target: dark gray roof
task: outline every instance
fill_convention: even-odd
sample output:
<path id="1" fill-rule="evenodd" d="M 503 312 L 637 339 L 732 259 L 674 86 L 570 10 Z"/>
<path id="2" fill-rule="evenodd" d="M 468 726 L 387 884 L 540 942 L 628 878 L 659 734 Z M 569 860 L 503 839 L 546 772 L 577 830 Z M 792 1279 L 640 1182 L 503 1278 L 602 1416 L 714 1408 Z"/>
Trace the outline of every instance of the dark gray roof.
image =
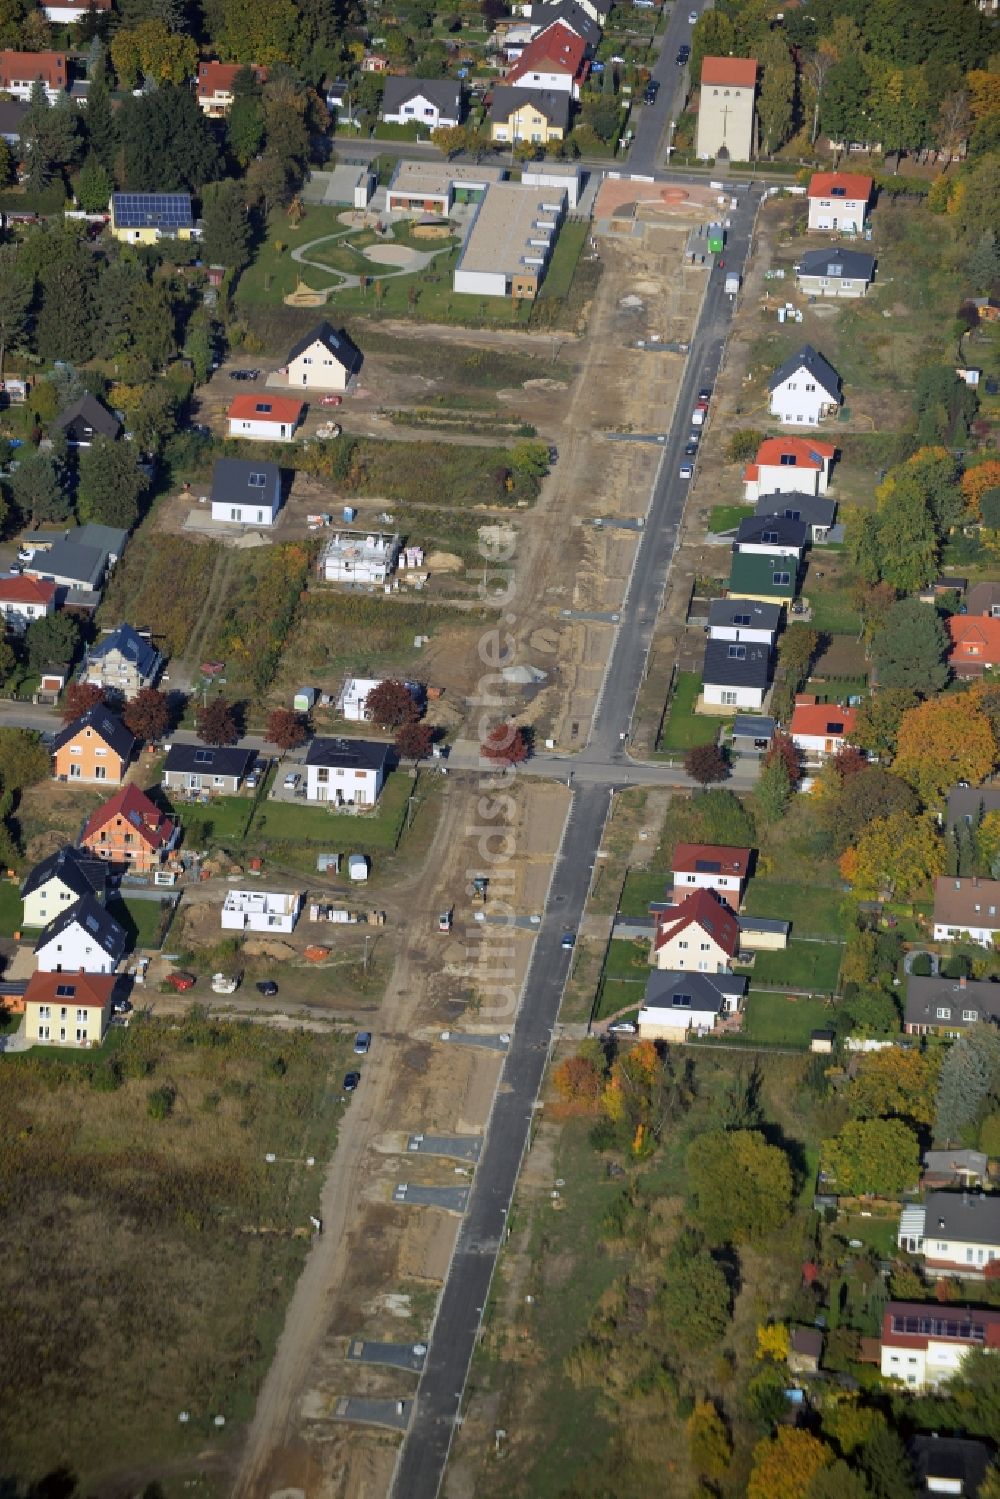
<path id="1" fill-rule="evenodd" d="M 783 611 L 782 605 L 740 599 L 712 599 L 709 606 L 709 628 L 725 626 L 764 629 L 775 633 L 780 623 Z"/>
<path id="2" fill-rule="evenodd" d="M 601 40 L 602 30 L 600 23 L 587 12 L 574 0 L 558 0 L 558 3 L 538 4 L 532 6 L 528 16 L 532 26 L 537 27 L 539 32 L 546 29 L 557 21 L 561 21 L 577 34 L 591 47 L 596 47 Z"/>
<path id="3" fill-rule="evenodd" d="M 461 86 L 459 82 L 445 79 L 433 80 L 391 75 L 386 78 L 382 106 L 383 115 L 396 113 L 403 105 L 416 96 L 423 96 L 447 117 L 458 119 L 461 113 Z"/>
<path id="4" fill-rule="evenodd" d="M 282 478 L 279 464 L 258 460 L 249 461 L 233 458 L 220 458 L 214 465 L 212 478 L 211 499 L 213 503 L 235 504 L 264 503 L 272 505 L 280 501 Z M 313 342 L 313 334 L 306 344 Z"/>
<path id="5" fill-rule="evenodd" d="M 710 639 L 706 644 L 702 675 L 704 683 L 721 686 L 766 688 L 770 679 L 771 648 L 765 643 L 741 643 Z"/>
<path id="6" fill-rule="evenodd" d="M 738 527 L 734 547 L 752 544 L 796 547 L 801 553 L 808 538 L 806 525 L 803 521 L 790 519 L 782 516 L 753 516 L 743 518 Z"/>
<path id="7" fill-rule="evenodd" d="M 35 866 L 24 880 L 20 892 L 23 899 L 44 885 L 52 878 L 59 878 L 79 899 L 92 894 L 103 900 L 107 887 L 107 865 L 86 852 L 67 845 Z"/>
<path id="8" fill-rule="evenodd" d="M 492 91 L 490 117 L 493 122 L 506 121 L 517 108 L 529 101 L 546 119 L 550 125 L 565 129 L 569 123 L 570 96 L 567 90 L 536 90 L 498 84 Z"/>
<path id="9" fill-rule="evenodd" d="M 947 799 L 946 822 L 949 827 L 961 821 L 977 825 L 983 816 L 989 812 L 1000 810 L 1000 783 L 983 785 L 979 787 L 954 787 L 949 791 Z"/>
<path id="10" fill-rule="evenodd" d="M 100 547 L 82 544 L 67 536 L 58 540 L 46 551 L 37 553 L 31 564 L 30 571 L 44 577 L 68 579 L 74 584 L 92 590 L 99 589 L 104 579 L 108 560 L 106 551 Z"/>
<path id="11" fill-rule="evenodd" d="M 787 934 L 791 928 L 791 922 L 783 919 L 765 918 L 740 914 L 738 919 L 741 932 L 774 933 L 782 933 Z"/>
<path id="12" fill-rule="evenodd" d="M 967 611 L 970 616 L 990 615 L 995 608 L 1000 607 L 1000 581 L 991 580 L 975 584 L 969 591 L 967 601 Z"/>
<path id="13" fill-rule="evenodd" d="M 121 432 L 121 421 L 100 400 L 89 392 L 85 392 L 82 396 L 63 411 L 52 424 L 55 430 L 64 430 L 79 417 L 99 435 L 115 440 Z"/>
<path id="14" fill-rule="evenodd" d="M 53 740 L 52 749 L 56 751 L 72 740 L 82 731 L 89 728 L 99 735 L 105 742 L 122 760 L 128 762 L 136 746 L 136 738 L 118 716 L 102 703 L 98 703 L 65 727 Z"/>
<path id="15" fill-rule="evenodd" d="M 164 772 L 218 775 L 243 779 L 250 771 L 257 758 L 255 751 L 236 747 L 217 747 L 194 743 L 176 743 L 171 746 L 164 762 Z"/>
<path id="16" fill-rule="evenodd" d="M 362 366 L 362 354 L 344 330 L 335 330 L 329 322 L 324 320 L 294 344 L 287 355 L 286 364 L 290 362 L 319 340 L 352 375 Z M 386 83 L 393 82 L 405 83 L 409 80 L 389 78 Z M 220 460 L 224 462 L 233 460 Z"/>
<path id="17" fill-rule="evenodd" d="M 776 726 L 774 718 L 764 716 L 737 715 L 734 721 L 732 732 L 734 737 L 763 738 L 770 739 L 774 734 Z"/>
<path id="18" fill-rule="evenodd" d="M 21 125 L 28 108 L 28 104 L 15 100 L 0 101 L 0 136 L 5 138 L 14 137 L 19 137 Z"/>
<path id="19" fill-rule="evenodd" d="M 112 560 L 117 560 L 122 554 L 128 541 L 128 530 L 92 522 L 87 522 L 76 531 L 65 533 L 70 540 L 75 539 L 79 544 L 102 548 Z"/>
<path id="20" fill-rule="evenodd" d="M 654 972 L 648 977 L 642 1004 L 647 1007 L 686 1009 L 721 1012 L 726 996 L 743 997 L 749 980 L 743 975 L 722 974 L 712 975 L 693 972 Z"/>
<path id="21" fill-rule="evenodd" d="M 388 743 L 358 739 L 319 737 L 311 742 L 306 758 L 306 764 L 315 766 L 372 770 L 384 769 L 389 758 L 391 747 Z"/>
<path id="22" fill-rule="evenodd" d="M 840 378 L 829 362 L 810 345 L 806 344 L 781 364 L 772 376 L 768 383 L 769 390 L 773 391 L 803 366 L 816 382 L 832 396 L 839 398 L 840 388 Z"/>
<path id="23" fill-rule="evenodd" d="M 811 495 L 798 492 L 765 494 L 757 500 L 755 511 L 756 516 L 783 516 L 802 520 L 809 526 L 832 526 L 836 512 L 836 501 L 824 495 Z"/>
<path id="24" fill-rule="evenodd" d="M 963 988 L 960 980 L 946 978 L 909 975 L 907 979 L 905 1021 L 906 1025 L 923 1025 L 962 1030 L 974 1024 L 975 1020 L 963 1020 L 963 1011 L 974 1012 L 977 1020 L 990 1020 L 1000 1023 L 1000 984 L 984 980 L 966 980 Z M 938 1009 L 948 1010 L 947 1016 L 937 1016 Z"/>
<path id="25" fill-rule="evenodd" d="M 992 1244 L 1000 1246 L 1000 1194 L 987 1196 L 979 1193 L 938 1191 L 928 1194 L 925 1200 L 925 1243 L 940 1233 L 943 1237 L 969 1243 Z"/>
<path id="26" fill-rule="evenodd" d="M 798 262 L 798 273 L 803 276 L 818 276 L 830 279 L 873 280 L 876 260 L 871 256 L 855 250 L 834 247 L 817 249 L 806 252 Z"/>
<path id="27" fill-rule="evenodd" d="M 928 1436 L 917 1436 L 912 1439 L 911 1450 L 920 1492 L 932 1492 L 929 1482 L 947 1480 L 961 1487 L 950 1487 L 949 1492 L 971 1496 L 978 1493 L 989 1468 L 993 1450 L 984 1442 L 968 1438 L 946 1437 L 933 1434 Z"/>
<path id="28" fill-rule="evenodd" d="M 88 660 L 100 661 L 113 652 L 118 652 L 127 660 L 133 662 L 143 677 L 153 677 L 160 664 L 160 654 L 149 640 L 140 635 L 128 623 L 122 623 L 88 650 Z"/>
<path id="29" fill-rule="evenodd" d="M 105 952 L 117 962 L 124 954 L 128 941 L 126 932 L 121 926 L 92 895 L 87 895 L 68 907 L 43 929 L 36 944 L 36 952 L 47 945 L 65 931 L 71 924 L 76 923 L 83 927 Z"/>

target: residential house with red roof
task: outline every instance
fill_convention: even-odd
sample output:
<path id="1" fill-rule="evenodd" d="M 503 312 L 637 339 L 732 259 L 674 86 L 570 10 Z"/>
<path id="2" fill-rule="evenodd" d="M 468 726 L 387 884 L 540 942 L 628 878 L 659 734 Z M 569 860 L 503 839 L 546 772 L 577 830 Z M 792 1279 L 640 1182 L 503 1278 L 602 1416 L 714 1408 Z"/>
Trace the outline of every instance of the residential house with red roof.
<path id="1" fill-rule="evenodd" d="M 735 911 L 739 910 L 749 871 L 751 849 L 682 842 L 675 846 L 672 862 L 674 901 L 681 902 L 693 889 L 705 889 L 713 891 Z"/>
<path id="2" fill-rule="evenodd" d="M 44 85 L 49 104 L 54 104 L 60 93 L 67 90 L 68 78 L 66 53 L 51 51 L 25 52 L 5 50 L 0 52 L 0 90 L 25 103 L 29 102 L 35 82 L 40 80 Z"/>
<path id="3" fill-rule="evenodd" d="M 919 1303 L 890 1301 L 885 1305 L 881 1335 L 881 1372 L 884 1378 L 897 1380 L 914 1390 L 935 1388 L 951 1379 L 958 1373 L 965 1358 L 972 1349 L 1000 1352 L 1000 1310 L 975 1308 L 953 1304 Z"/>
<path id="4" fill-rule="evenodd" d="M 34 621 L 53 613 L 57 591 L 55 583 L 19 574 L 11 574 L 0 579 L 0 607 L 5 625 L 12 631 L 20 634 Z"/>
<path id="5" fill-rule="evenodd" d="M 808 187 L 808 226 L 809 230 L 836 231 L 857 234 L 863 229 L 873 188 L 873 179 L 866 175 L 841 172 L 818 172 L 813 174 Z"/>
<path id="6" fill-rule="evenodd" d="M 800 693 L 796 698 L 789 729 L 793 742 L 807 761 L 814 762 L 821 761 L 838 752 L 847 741 L 856 724 L 857 709 L 834 704 L 820 703 L 814 695 Z"/>
<path id="7" fill-rule="evenodd" d="M 90 1047 L 98 1046 L 104 1038 L 111 1017 L 115 991 L 118 981 L 113 973 L 40 971 L 32 975 L 24 994 L 25 1034 L 29 1044 Z"/>
<path id="8" fill-rule="evenodd" d="M 258 394 L 241 394 L 234 397 L 228 409 L 229 437 L 279 442 L 292 441 L 304 415 L 305 405 L 295 398 L 278 395 L 268 391 Z"/>
<path id="9" fill-rule="evenodd" d="M 694 889 L 678 906 L 655 912 L 655 932 L 650 959 L 652 966 L 662 971 L 690 971 L 704 973 L 729 973 L 740 944 L 740 927 L 736 916 L 729 906 L 713 889 Z"/>
<path id="10" fill-rule="evenodd" d="M 233 88 L 237 75 L 242 71 L 244 65 L 214 61 L 199 62 L 197 84 L 197 98 L 200 109 L 210 118 L 221 118 L 227 115 L 234 101 Z M 258 83 L 266 82 L 268 69 L 251 64 L 251 70 Z"/>
<path id="11" fill-rule="evenodd" d="M 724 151 L 731 162 L 748 162 L 753 158 L 755 143 L 755 102 L 758 65 L 754 58 L 719 57 L 705 56 L 702 64 L 697 126 L 696 151 L 701 160 L 714 160 Z"/>
<path id="12" fill-rule="evenodd" d="M 568 92 L 573 99 L 579 99 L 581 86 L 589 70 L 589 63 L 586 58 L 587 45 L 583 38 L 561 22 L 557 22 L 531 41 L 505 76 L 503 82 L 507 85 L 542 92 L 561 91 Z"/>
<path id="13" fill-rule="evenodd" d="M 765 439 L 760 445 L 754 460 L 745 467 L 743 475 L 745 501 L 755 503 L 765 495 L 780 493 L 798 493 L 815 496 L 825 494 L 829 485 L 830 470 L 837 451 L 832 444 L 794 436 Z"/>
<path id="14" fill-rule="evenodd" d="M 97 858 L 135 873 L 147 874 L 156 870 L 176 844 L 180 826 L 160 810 L 140 788 L 133 784 L 127 784 L 94 812 L 86 824 L 80 839 L 81 845 Z"/>
<path id="15" fill-rule="evenodd" d="M 1000 665 L 1000 618 L 989 615 L 967 615 L 951 615 L 946 622 L 951 644 L 948 655 L 948 662 L 956 676 L 964 678 L 981 677 L 987 669 Z"/>

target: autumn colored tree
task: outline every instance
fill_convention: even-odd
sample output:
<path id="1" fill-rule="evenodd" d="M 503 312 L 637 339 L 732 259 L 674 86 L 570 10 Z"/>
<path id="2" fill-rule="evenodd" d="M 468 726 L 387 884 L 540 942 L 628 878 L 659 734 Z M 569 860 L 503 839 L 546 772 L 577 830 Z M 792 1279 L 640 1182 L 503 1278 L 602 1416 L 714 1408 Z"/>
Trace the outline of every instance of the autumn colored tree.
<path id="1" fill-rule="evenodd" d="M 855 1119 L 847 1122 L 836 1137 L 823 1142 L 822 1155 L 824 1167 L 834 1180 L 840 1194 L 850 1196 L 868 1194 L 892 1198 L 917 1185 L 919 1180 L 919 1140 L 913 1129 L 899 1119 Z"/>
<path id="2" fill-rule="evenodd" d="M 841 782 L 848 780 L 859 774 L 867 768 L 869 763 L 866 755 L 856 747 L 845 743 L 840 746 L 830 762 L 832 771 Z"/>
<path id="3" fill-rule="evenodd" d="M 212 699 L 196 713 L 196 726 L 199 737 L 206 744 L 221 747 L 235 745 L 239 736 L 235 706 L 232 702 L 221 696 Z"/>
<path id="4" fill-rule="evenodd" d="M 789 785 L 792 790 L 797 786 L 801 778 L 801 755 L 790 735 L 778 730 L 774 735 L 763 760 L 763 768 L 769 768 L 777 762 L 783 763 L 787 771 Z"/>
<path id="5" fill-rule="evenodd" d="M 756 1360 L 761 1361 L 770 1360 L 783 1364 L 788 1358 L 790 1344 L 788 1326 L 783 1323 L 769 1323 L 757 1326 L 756 1351 Z"/>
<path id="6" fill-rule="evenodd" d="M 168 731 L 172 717 L 168 697 L 153 687 L 146 687 L 141 689 L 131 701 L 126 704 L 122 717 L 126 725 L 136 737 L 147 743 L 151 743 L 161 739 Z"/>
<path id="7" fill-rule="evenodd" d="M 61 715 L 65 723 L 70 723 L 106 699 L 104 689 L 95 684 L 74 680 L 69 683 L 65 690 L 61 711 Z"/>
<path id="8" fill-rule="evenodd" d="M 842 855 L 839 862 L 840 871 L 858 895 L 876 896 L 882 893 L 908 898 L 915 896 L 937 875 L 944 871 L 944 847 L 933 820 L 928 817 L 915 817 L 897 811 L 886 818 L 878 818 L 862 830 L 855 845 Z"/>
<path id="9" fill-rule="evenodd" d="M 900 722 L 894 773 L 914 787 L 926 805 L 939 805 L 949 788 L 962 778 L 976 785 L 992 772 L 998 757 L 998 745 L 992 722 L 983 710 L 979 693 L 970 692 L 961 695 L 930 699 L 908 710 Z"/>
<path id="10" fill-rule="evenodd" d="M 752 1468 L 747 1489 L 747 1499 L 807 1499 L 812 1481 L 821 1470 L 833 1463 L 835 1454 L 828 1445 L 804 1429 L 781 1426 L 773 1437 L 764 1439 L 754 1448 Z"/>
<path id="11" fill-rule="evenodd" d="M 705 1400 L 697 1402 L 686 1424 L 686 1432 L 692 1467 L 699 1473 L 709 1478 L 721 1478 L 728 1467 L 732 1456 L 732 1444 L 727 1427 L 713 1401 Z"/>
<path id="12" fill-rule="evenodd" d="M 967 469 L 962 477 L 960 487 L 965 500 L 969 518 L 973 520 L 982 520 L 982 497 L 986 491 L 1000 486 L 1000 460 L 988 459 L 983 462 Z"/>
<path id="13" fill-rule="evenodd" d="M 266 738 L 280 750 L 286 752 L 304 744 L 308 736 L 308 724 L 306 716 L 288 708 L 276 708 L 270 712 L 267 722 Z"/>
<path id="14" fill-rule="evenodd" d="M 699 784 L 703 786 L 722 781 L 729 774 L 729 765 L 727 757 L 723 750 L 713 742 L 694 746 L 686 752 L 684 759 L 684 767 L 687 774 Z"/>
<path id="15" fill-rule="evenodd" d="M 599 1061 L 592 1055 L 583 1054 L 582 1048 L 580 1053 L 564 1059 L 554 1070 L 552 1076 L 553 1085 L 562 1100 L 574 1112 L 585 1114 L 596 1113 L 600 1102 L 604 1084 L 603 1069 Z"/>
<path id="16" fill-rule="evenodd" d="M 917 696 L 911 688 L 883 688 L 864 698 L 857 710 L 854 729 L 850 737 L 853 743 L 870 752 L 883 758 L 892 757 L 895 753 L 900 723 L 905 712 L 917 703 Z"/>
<path id="17" fill-rule="evenodd" d="M 394 736 L 394 744 L 397 751 L 403 757 L 415 760 L 423 759 L 430 753 L 434 740 L 434 727 L 428 723 L 416 720 L 410 720 L 400 725 Z"/>
<path id="18" fill-rule="evenodd" d="M 418 717 L 418 709 L 410 690 L 403 681 L 389 679 L 381 682 L 368 693 L 365 702 L 365 717 L 383 731 L 390 731 Z"/>
<path id="19" fill-rule="evenodd" d="M 888 1048 L 881 1051 L 863 1054 L 858 1060 L 853 1077 L 841 1094 L 855 1118 L 899 1117 L 918 1126 L 929 1126 L 934 1122 L 941 1058 L 939 1051 L 924 1052 Z"/>
<path id="20" fill-rule="evenodd" d="M 521 763 L 529 757 L 530 748 L 523 730 L 511 722 L 496 724 L 489 732 L 480 747 L 480 757 L 500 765 L 509 766 Z"/>

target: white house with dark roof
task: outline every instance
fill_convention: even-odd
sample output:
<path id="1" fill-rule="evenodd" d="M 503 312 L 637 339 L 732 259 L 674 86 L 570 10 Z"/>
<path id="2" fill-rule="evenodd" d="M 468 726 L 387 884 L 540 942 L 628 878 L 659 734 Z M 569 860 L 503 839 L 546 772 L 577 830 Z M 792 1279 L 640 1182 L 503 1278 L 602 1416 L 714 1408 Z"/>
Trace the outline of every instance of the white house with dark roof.
<path id="1" fill-rule="evenodd" d="M 1000 1025 L 1000 983 L 964 978 L 947 978 L 941 975 L 925 976 L 910 974 L 907 978 L 904 1030 L 909 1035 L 939 1035 L 954 1039 L 979 1022 Z"/>
<path id="2" fill-rule="evenodd" d="M 97 437 L 102 436 L 112 441 L 116 441 L 122 430 L 121 420 L 90 392 L 86 392 L 63 411 L 52 424 L 54 431 L 63 432 L 69 446 L 81 448 L 89 447 Z"/>
<path id="3" fill-rule="evenodd" d="M 310 802 L 319 802 L 360 808 L 374 806 L 381 791 L 389 763 L 391 746 L 386 743 L 375 741 L 318 737 L 311 742 L 306 757 L 306 799 Z"/>
<path id="4" fill-rule="evenodd" d="M 85 896 L 70 906 L 47 925 L 38 938 L 35 949 L 36 968 L 43 972 L 91 973 L 112 974 L 124 955 L 128 944 L 126 931 L 101 905 L 94 896 Z"/>
<path id="5" fill-rule="evenodd" d="M 785 361 L 775 372 L 768 383 L 770 395 L 770 412 L 772 417 L 784 425 L 816 426 L 825 418 L 835 414 L 841 404 L 840 377 L 824 357 L 807 344 Z"/>
<path id="6" fill-rule="evenodd" d="M 99 641 L 88 649 L 80 675 L 82 681 L 119 694 L 129 701 L 144 688 L 154 686 L 163 664 L 161 655 L 148 638 L 125 622 L 106 634 Z"/>
<path id="7" fill-rule="evenodd" d="M 801 561 L 808 538 L 808 531 L 804 522 L 782 516 L 769 516 L 761 517 L 754 515 L 743 519 L 739 524 L 734 543 L 734 551 L 754 555 L 789 557 Z"/>
<path id="8" fill-rule="evenodd" d="M 648 979 L 638 1019 L 638 1032 L 642 1040 L 683 1041 L 689 1033 L 705 1034 L 713 1031 L 721 1017 L 738 1013 L 749 980 L 744 976 L 723 973 L 675 972 L 653 972 Z"/>
<path id="9" fill-rule="evenodd" d="M 237 793 L 256 762 L 256 751 L 247 749 L 174 743 L 171 747 L 164 762 L 161 782 L 167 788 L 214 795 L 231 795 Z"/>
<path id="10" fill-rule="evenodd" d="M 461 122 L 462 106 L 460 82 L 447 79 L 434 80 L 399 76 L 387 76 L 382 101 L 382 118 L 384 122 L 394 124 L 416 123 L 424 126 L 430 131 L 457 126 Z"/>
<path id="11" fill-rule="evenodd" d="M 771 647 L 764 643 L 710 639 L 706 644 L 702 673 L 703 690 L 702 699 L 704 708 L 711 712 L 758 710 L 762 709 L 771 681 Z"/>
<path id="12" fill-rule="evenodd" d="M 989 1265 L 1000 1259 L 1000 1194 L 937 1191 L 928 1193 L 922 1206 L 907 1206 L 902 1213 L 897 1239 L 898 1247 L 923 1258 L 925 1271 L 932 1276 L 983 1279 Z"/>
<path id="13" fill-rule="evenodd" d="M 70 906 L 87 896 L 92 896 L 103 904 L 107 893 L 107 870 L 87 851 L 65 846 L 32 868 L 21 885 L 20 893 L 23 904 L 23 926 L 31 928 L 43 928 Z"/>
<path id="14" fill-rule="evenodd" d="M 825 299 L 838 298 L 857 299 L 865 295 L 874 278 L 876 262 L 873 256 L 849 249 L 834 248 L 812 250 L 805 253 L 795 267 L 798 288 L 807 295 Z"/>
<path id="15" fill-rule="evenodd" d="M 289 386 L 340 392 L 345 391 L 352 377 L 358 373 L 362 364 L 362 354 L 344 330 L 335 330 L 329 322 L 324 321 L 294 344 L 287 355 L 287 377 Z"/>
<path id="16" fill-rule="evenodd" d="M 774 645 L 783 610 L 781 604 L 739 599 L 713 599 L 709 604 L 708 631 L 709 639 L 759 644 Z"/>
<path id="17" fill-rule="evenodd" d="M 836 517 L 836 501 L 826 496 L 794 492 L 763 494 L 756 502 L 755 515 L 759 517 L 778 517 L 802 522 L 807 526 L 808 539 L 814 543 L 821 543 L 827 539 Z"/>
<path id="18" fill-rule="evenodd" d="M 278 464 L 261 460 L 223 458 L 216 461 L 213 471 L 211 495 L 211 515 L 213 521 L 232 525 L 270 527 L 276 523 L 282 502 L 282 473 Z"/>

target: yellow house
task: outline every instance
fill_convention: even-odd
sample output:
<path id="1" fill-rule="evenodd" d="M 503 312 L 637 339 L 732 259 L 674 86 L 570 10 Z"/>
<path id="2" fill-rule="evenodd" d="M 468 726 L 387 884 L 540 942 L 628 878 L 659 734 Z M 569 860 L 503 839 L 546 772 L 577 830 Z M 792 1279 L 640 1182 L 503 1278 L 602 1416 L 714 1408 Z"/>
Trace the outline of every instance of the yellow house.
<path id="1" fill-rule="evenodd" d="M 30 980 L 24 995 L 25 1035 L 30 1044 L 90 1047 L 100 1045 L 106 1033 L 112 1013 L 116 976 L 112 974 L 49 972 L 36 971 Z"/>
<path id="2" fill-rule="evenodd" d="M 538 91 L 508 86 L 499 86 L 494 89 L 490 114 L 492 142 L 513 144 L 523 142 L 544 145 L 562 140 L 567 132 L 569 122 L 570 94 L 566 91 Z"/>
<path id="3" fill-rule="evenodd" d="M 184 193 L 136 193 L 125 192 L 112 194 L 109 210 L 110 231 L 117 240 L 127 244 L 155 245 L 163 236 L 187 240 L 198 236 L 193 217 L 190 194 Z"/>

